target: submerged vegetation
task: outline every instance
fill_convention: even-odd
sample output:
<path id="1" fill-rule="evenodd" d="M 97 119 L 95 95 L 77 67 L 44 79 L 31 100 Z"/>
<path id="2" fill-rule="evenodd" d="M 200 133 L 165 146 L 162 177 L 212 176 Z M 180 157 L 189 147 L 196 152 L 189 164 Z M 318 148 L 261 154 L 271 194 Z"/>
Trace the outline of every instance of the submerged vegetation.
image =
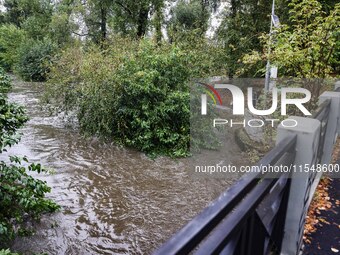
<path id="1" fill-rule="evenodd" d="M 102 135 L 114 138 L 117 142 L 134 147 L 142 151 L 149 153 L 165 154 L 173 156 L 183 156 L 187 154 L 189 142 L 189 83 L 191 78 L 209 75 L 210 72 L 219 72 L 214 66 L 214 59 L 215 49 L 207 44 L 204 51 L 197 49 L 188 51 L 176 45 L 166 44 L 159 46 L 154 45 L 150 40 L 135 41 L 127 39 L 113 39 L 104 51 L 94 47 L 85 51 L 79 48 L 69 48 L 64 51 L 52 67 L 48 84 L 48 94 L 53 100 L 66 109 L 76 109 L 80 126 L 83 131 L 92 135 Z M 126 48 L 121 48 L 123 44 L 130 45 Z"/>
<path id="2" fill-rule="evenodd" d="M 9 241 L 18 235 L 23 235 L 31 232 L 33 230 L 26 227 L 25 219 L 31 218 L 35 219 L 39 219 L 42 213 L 49 212 L 54 212 L 60 207 L 52 201 L 45 198 L 45 193 L 50 192 L 50 187 L 47 186 L 46 182 L 40 180 L 33 177 L 29 172 L 35 172 L 39 173 L 48 172 L 38 163 L 30 163 L 26 157 L 21 158 L 17 156 L 12 155 L 5 161 L 4 159 L 0 161 L 0 248 L 5 247 Z M 0 156 L 7 148 L 16 144 L 20 141 L 20 135 L 18 131 L 24 124 L 28 120 L 22 107 L 7 101 L 6 94 L 10 87 L 10 79 L 1 68 L 0 71 Z M 5 251 L 0 251 L 0 253 L 9 254 Z"/>

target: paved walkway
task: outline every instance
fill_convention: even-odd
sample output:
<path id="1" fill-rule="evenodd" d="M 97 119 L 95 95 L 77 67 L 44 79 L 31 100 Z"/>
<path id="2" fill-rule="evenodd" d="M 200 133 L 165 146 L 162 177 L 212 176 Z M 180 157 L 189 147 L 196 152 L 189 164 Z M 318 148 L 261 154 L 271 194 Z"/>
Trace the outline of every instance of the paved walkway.
<path id="1" fill-rule="evenodd" d="M 329 190 L 329 195 L 331 199 L 332 205 L 332 209 L 325 211 L 321 211 L 320 219 L 321 217 L 331 224 L 328 224 L 320 222 L 322 225 L 319 224 L 317 227 L 317 231 L 311 234 L 310 238 L 311 240 L 311 244 L 306 245 L 303 254 L 306 255 L 323 255 L 340 254 L 340 179 L 334 179 L 330 185 Z M 340 163 L 340 158 L 337 163 Z"/>

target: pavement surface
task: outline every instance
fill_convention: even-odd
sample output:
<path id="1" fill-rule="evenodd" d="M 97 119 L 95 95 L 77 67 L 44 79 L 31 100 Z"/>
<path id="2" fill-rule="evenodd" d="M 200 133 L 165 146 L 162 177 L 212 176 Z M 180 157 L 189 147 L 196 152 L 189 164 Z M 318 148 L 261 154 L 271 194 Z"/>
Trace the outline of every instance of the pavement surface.
<path id="1" fill-rule="evenodd" d="M 331 183 L 328 191 L 332 204 L 332 208 L 326 211 L 321 211 L 320 218 L 324 219 L 329 223 L 320 222 L 317 227 L 317 231 L 310 235 L 311 243 L 306 245 L 303 252 L 304 255 L 323 255 L 340 254 L 340 179 L 334 179 Z M 340 164 L 340 160 L 336 163 Z"/>

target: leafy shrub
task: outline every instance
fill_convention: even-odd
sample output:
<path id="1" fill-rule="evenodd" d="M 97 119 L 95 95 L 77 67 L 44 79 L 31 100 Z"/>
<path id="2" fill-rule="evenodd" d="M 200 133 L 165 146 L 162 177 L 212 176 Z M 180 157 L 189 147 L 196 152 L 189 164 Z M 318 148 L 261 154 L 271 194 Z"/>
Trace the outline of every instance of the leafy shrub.
<path id="1" fill-rule="evenodd" d="M 25 41 L 19 48 L 19 57 L 16 69 L 22 78 L 27 81 L 45 81 L 49 70 L 48 66 L 52 59 L 55 50 L 55 46 L 50 40 L 46 39 L 41 41 L 29 40 Z"/>
<path id="2" fill-rule="evenodd" d="M 25 228 L 25 224 L 24 219 L 30 216 L 36 219 L 44 212 L 53 212 L 60 207 L 50 200 L 45 199 L 45 193 L 51 191 L 46 182 L 33 178 L 27 171 L 34 171 L 39 173 L 47 171 L 39 164 L 29 164 L 27 158 L 20 158 L 16 156 L 10 156 L 9 160 L 9 164 L 0 160 L 0 248 L 4 247 L 6 242 L 14 237 L 18 234 L 25 234 L 29 230 Z M 6 147 L 11 146 L 19 142 L 20 137 L 16 131 L 23 126 L 27 119 L 23 108 L 17 105 L 8 102 L 5 94 L 0 94 L 0 154 L 4 151 L 6 151 Z M 0 90 L 4 90 L 3 85 L 3 76 L 0 76 Z M 5 254 L 8 254 L 8 251 L 0 251 Z M 5 81 L 9 80 L 5 77 Z M 21 162 L 24 162 L 27 167 Z"/>
<path id="3" fill-rule="evenodd" d="M 127 144 L 147 152 L 168 152 L 172 155 L 178 156 L 185 155 L 189 141 L 189 92 L 188 81 L 191 74 L 184 54 L 180 49 L 173 47 L 166 49 L 158 49 L 149 44 L 143 44 L 141 49 L 133 59 L 129 59 L 117 72 L 120 81 L 119 94 L 113 114 L 115 123 L 119 124 L 113 128 L 113 135 L 122 139 Z"/>
<path id="4" fill-rule="evenodd" d="M 19 47 L 23 40 L 25 36 L 25 35 L 24 31 L 16 27 L 15 25 L 11 24 L 8 24 L 0 26 L 0 66 L 4 68 L 4 69 L 8 71 L 12 71 L 15 64 L 17 63 L 18 59 L 18 51 Z"/>
<path id="5" fill-rule="evenodd" d="M 11 85 L 10 79 L 9 77 L 1 67 L 0 70 L 0 93 L 4 93 L 8 91 L 10 89 Z"/>
<path id="6" fill-rule="evenodd" d="M 167 30 L 169 37 L 171 41 L 184 41 L 186 40 L 182 37 L 186 37 L 186 34 L 194 32 L 196 35 L 196 37 L 202 37 L 201 35 L 205 33 L 208 27 L 209 12 L 207 10 L 203 11 L 201 5 L 198 1 L 190 1 L 189 3 L 183 0 L 181 0 L 171 9 L 172 15 L 168 22 Z"/>
<path id="7" fill-rule="evenodd" d="M 0 249 L 0 255 L 20 255 L 17 253 L 13 253 L 8 249 L 4 250 L 3 248 L 1 251 Z"/>
<path id="8" fill-rule="evenodd" d="M 121 40 L 114 42 L 105 52 L 97 48 L 92 48 L 85 52 L 77 47 L 66 50 L 52 68 L 51 77 L 49 84 L 49 100 L 54 99 L 65 109 L 72 109 L 76 110 L 81 129 L 87 134 L 112 137 L 120 143 L 133 147 L 150 154 L 165 154 L 173 156 L 183 156 L 188 153 L 189 141 L 190 108 L 189 95 L 189 82 L 191 78 L 211 72 L 217 71 L 209 57 L 209 48 L 206 44 L 204 53 L 197 54 L 198 51 L 184 49 L 178 45 L 167 45 L 157 46 L 148 40 L 144 40 L 140 43 Z"/>

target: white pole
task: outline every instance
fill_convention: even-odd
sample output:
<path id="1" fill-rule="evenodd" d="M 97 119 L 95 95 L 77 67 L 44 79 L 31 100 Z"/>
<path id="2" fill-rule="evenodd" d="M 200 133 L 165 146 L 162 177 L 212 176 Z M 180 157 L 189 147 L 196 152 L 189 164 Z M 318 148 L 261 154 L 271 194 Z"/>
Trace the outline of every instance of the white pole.
<path id="1" fill-rule="evenodd" d="M 265 91 L 267 91 L 269 90 L 270 76 L 270 65 L 269 56 L 271 52 L 271 48 L 272 34 L 273 20 L 272 20 L 274 16 L 275 4 L 275 0 L 273 0 L 272 7 L 272 11 L 270 19 L 270 28 L 268 50 L 268 58 L 266 67 L 265 82 Z"/>

